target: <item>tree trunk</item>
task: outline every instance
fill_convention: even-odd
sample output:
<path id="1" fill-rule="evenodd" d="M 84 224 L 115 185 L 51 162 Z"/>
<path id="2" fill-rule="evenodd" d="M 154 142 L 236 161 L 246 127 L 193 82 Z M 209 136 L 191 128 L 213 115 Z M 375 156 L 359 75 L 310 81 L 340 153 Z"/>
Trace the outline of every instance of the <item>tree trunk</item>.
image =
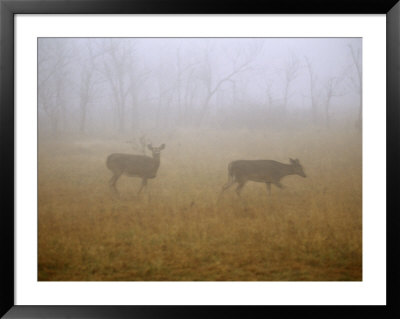
<path id="1" fill-rule="evenodd" d="M 119 114 L 119 129 L 120 133 L 124 133 L 125 131 L 125 107 L 126 106 L 122 105 L 121 106 Z"/>
<path id="2" fill-rule="evenodd" d="M 360 130 L 362 129 L 362 94 L 360 94 L 359 106 L 358 119 L 356 125 L 357 129 Z"/>

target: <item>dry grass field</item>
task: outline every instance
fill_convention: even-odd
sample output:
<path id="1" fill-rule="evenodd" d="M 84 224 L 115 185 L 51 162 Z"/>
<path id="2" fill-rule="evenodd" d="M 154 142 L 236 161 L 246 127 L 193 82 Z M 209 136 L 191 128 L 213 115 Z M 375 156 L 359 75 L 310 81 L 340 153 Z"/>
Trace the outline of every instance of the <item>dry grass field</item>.
<path id="1" fill-rule="evenodd" d="M 44 281 L 362 281 L 362 155 L 360 134 L 350 129 L 324 130 L 304 129 L 288 131 L 251 131 L 247 130 L 225 131 L 180 131 L 168 139 L 153 142 L 157 144 L 166 143 L 166 148 L 161 155 L 161 165 L 156 178 L 149 181 L 147 189 L 137 196 L 141 179 L 122 176 L 117 186 L 121 195 L 120 199 L 113 197 L 107 183 L 112 174 L 105 166 L 106 157 L 113 152 L 134 153 L 128 144 L 116 139 L 91 139 L 52 141 L 40 141 L 38 163 L 38 201 L 38 280 Z M 308 177 L 286 176 L 281 182 L 286 186 L 281 190 L 272 185 L 272 193 L 269 197 L 264 184 L 250 182 L 244 187 L 241 197 L 237 196 L 233 187 L 226 191 L 218 203 L 218 194 L 227 179 L 227 166 L 230 161 L 238 159 L 272 159 L 287 163 L 289 157 L 299 158 Z"/>

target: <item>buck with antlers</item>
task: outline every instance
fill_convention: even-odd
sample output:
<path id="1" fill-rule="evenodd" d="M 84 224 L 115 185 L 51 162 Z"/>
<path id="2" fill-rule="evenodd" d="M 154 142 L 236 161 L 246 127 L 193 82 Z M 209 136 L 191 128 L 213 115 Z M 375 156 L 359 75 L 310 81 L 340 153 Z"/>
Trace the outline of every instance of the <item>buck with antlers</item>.
<path id="1" fill-rule="evenodd" d="M 118 191 L 116 187 L 116 183 L 121 175 L 125 175 L 131 177 L 138 177 L 142 179 L 142 183 L 138 193 L 139 195 L 143 188 L 147 186 L 147 180 L 155 178 L 160 165 L 160 156 L 161 152 L 165 147 L 165 143 L 158 147 L 153 147 L 150 143 L 146 146 L 152 153 L 152 157 L 143 155 L 137 155 L 118 153 L 114 153 L 108 156 L 106 163 L 107 167 L 112 171 L 113 175 L 109 182 L 111 189 L 118 195 Z"/>

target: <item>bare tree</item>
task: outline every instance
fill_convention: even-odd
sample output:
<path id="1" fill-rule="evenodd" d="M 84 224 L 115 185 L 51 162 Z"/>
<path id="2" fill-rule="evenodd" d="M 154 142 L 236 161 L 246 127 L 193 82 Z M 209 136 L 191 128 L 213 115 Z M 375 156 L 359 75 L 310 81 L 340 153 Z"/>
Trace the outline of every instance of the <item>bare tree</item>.
<path id="1" fill-rule="evenodd" d="M 97 79 L 96 81 L 96 70 L 98 69 L 96 61 L 99 57 L 103 55 L 103 52 L 94 52 L 93 47 L 93 40 L 89 40 L 86 44 L 86 48 L 87 50 L 83 52 L 84 56 L 80 61 L 80 66 L 79 99 L 79 130 L 80 134 L 84 134 L 86 130 L 87 118 L 88 117 L 89 105 L 97 95 L 95 91 L 96 85 L 102 83 Z"/>
<path id="2" fill-rule="evenodd" d="M 129 67 L 129 81 L 128 86 L 129 90 L 128 90 L 130 98 L 130 106 L 132 122 L 132 127 L 136 133 L 140 130 L 141 122 L 139 114 L 140 114 L 140 105 L 145 103 L 141 97 L 141 92 L 143 92 L 147 81 L 150 77 L 152 72 L 148 70 L 144 69 L 139 69 L 138 64 L 133 62 Z"/>
<path id="3" fill-rule="evenodd" d="M 273 81 L 271 80 L 269 80 L 266 85 L 265 87 L 265 91 L 267 98 L 267 104 L 269 109 L 271 109 L 273 106 L 273 92 L 272 94 Z"/>
<path id="4" fill-rule="evenodd" d="M 155 74 L 157 87 L 158 91 L 158 98 L 156 99 L 157 103 L 155 115 L 156 122 L 156 126 L 159 128 L 166 124 L 170 115 L 168 110 L 172 103 L 173 99 L 175 95 L 175 83 L 165 76 L 165 74 L 173 74 L 172 66 L 165 61 L 163 56 L 160 57 L 159 65 Z M 173 75 L 170 77 L 174 79 Z"/>
<path id="5" fill-rule="evenodd" d="M 290 88 L 292 83 L 298 76 L 299 71 L 300 67 L 300 63 L 296 56 L 292 53 L 286 63 L 284 71 L 284 76 L 285 82 L 284 87 L 283 106 L 282 110 L 284 116 L 287 112 L 288 101 L 290 94 Z"/>
<path id="6" fill-rule="evenodd" d="M 315 93 L 316 80 L 316 76 L 314 72 L 313 71 L 312 65 L 308 58 L 306 57 L 305 57 L 309 78 L 310 96 L 311 102 L 312 118 L 315 125 L 317 118 L 317 105 Z"/>
<path id="7" fill-rule="evenodd" d="M 193 86 L 189 86 L 189 82 L 193 80 L 193 73 L 198 62 L 197 60 L 192 61 L 188 61 L 186 64 L 181 61 L 185 61 L 185 59 L 182 59 L 182 52 L 181 46 L 178 46 L 176 50 L 176 67 L 177 71 L 175 87 L 176 101 L 177 105 L 178 115 L 178 121 L 181 123 L 186 121 L 187 110 L 187 106 L 191 95 L 191 103 L 193 100 Z"/>
<path id="8" fill-rule="evenodd" d="M 194 103 L 199 84 L 196 80 L 195 71 L 194 67 L 188 71 L 186 78 L 184 89 L 183 102 L 184 107 L 183 108 L 183 120 L 185 124 L 192 123 L 194 122 L 192 118 L 193 112 L 191 114 L 189 106 L 195 105 L 194 104 Z"/>
<path id="9" fill-rule="evenodd" d="M 93 73 L 94 69 L 89 65 L 84 65 L 81 71 L 81 77 L 79 93 L 79 107 L 80 113 L 79 130 L 80 134 L 84 134 L 86 127 L 86 122 L 88 110 L 88 105 L 90 101 L 93 89 Z"/>
<path id="10" fill-rule="evenodd" d="M 55 136 L 59 135 L 60 127 L 60 121 L 62 124 L 62 129 L 66 130 L 66 122 L 65 91 L 68 73 L 68 66 L 70 63 L 70 49 L 64 41 L 59 40 L 50 42 L 43 41 L 41 42 L 38 57 L 38 65 L 39 69 L 38 76 L 38 98 L 39 106 L 49 118 L 52 134 Z"/>
<path id="11" fill-rule="evenodd" d="M 38 95 L 39 106 L 44 112 L 47 116 L 49 120 L 51 133 L 55 137 L 59 135 L 59 109 L 54 102 L 54 92 L 51 86 L 43 84 L 39 84 Z"/>
<path id="12" fill-rule="evenodd" d="M 116 41 L 113 39 L 108 39 L 104 44 L 104 51 L 105 53 L 103 63 L 103 72 L 110 85 L 114 102 L 113 107 L 117 118 L 118 128 L 119 132 L 124 133 L 126 128 L 125 123 L 126 115 L 127 97 L 129 93 L 129 81 L 130 77 L 129 70 L 131 70 L 130 66 L 133 62 L 132 56 L 134 55 L 135 49 L 135 44 L 130 41 L 128 46 L 127 42 Z"/>
<path id="13" fill-rule="evenodd" d="M 333 97 L 337 97 L 345 95 L 344 90 L 340 91 L 340 84 L 343 78 L 339 77 L 329 77 L 324 86 L 325 91 L 326 95 L 325 106 L 325 116 L 326 126 L 330 128 L 331 120 L 331 116 L 330 112 L 331 100 Z"/>
<path id="14" fill-rule="evenodd" d="M 262 49 L 261 43 L 255 43 L 247 52 L 243 52 L 243 50 L 237 50 L 232 58 L 232 62 L 233 66 L 231 71 L 224 74 L 218 78 L 214 81 L 215 74 L 213 74 L 213 69 L 212 64 L 210 60 L 210 50 L 208 44 L 205 50 L 204 63 L 202 79 L 206 89 L 206 96 L 203 103 L 202 107 L 202 111 L 199 120 L 199 124 L 201 124 L 208 113 L 211 100 L 224 83 L 231 82 L 234 77 L 239 74 L 249 70 L 250 69 L 250 65 L 254 60 L 260 53 Z"/>
<path id="15" fill-rule="evenodd" d="M 362 120 L 362 69 L 361 62 L 362 64 L 361 55 L 361 51 L 359 48 L 356 52 L 352 45 L 348 45 L 354 67 L 356 71 L 356 76 L 354 77 L 350 77 L 356 89 L 359 96 L 358 118 L 356 124 L 356 125 L 359 129 L 361 128 Z"/>

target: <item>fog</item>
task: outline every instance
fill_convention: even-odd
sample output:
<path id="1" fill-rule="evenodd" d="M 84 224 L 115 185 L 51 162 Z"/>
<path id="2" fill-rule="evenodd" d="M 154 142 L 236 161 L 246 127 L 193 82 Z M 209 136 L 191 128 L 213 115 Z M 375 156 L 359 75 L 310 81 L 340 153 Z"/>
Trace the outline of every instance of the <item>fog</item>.
<path id="1" fill-rule="evenodd" d="M 40 136 L 56 138 L 68 136 L 134 137 L 141 135 L 170 135 L 176 130 L 190 128 L 239 129 L 259 129 L 275 127 L 281 129 L 302 126 L 330 127 L 337 125 L 361 126 L 361 39 L 357 38 L 40 38 L 38 44 L 38 111 Z"/>

